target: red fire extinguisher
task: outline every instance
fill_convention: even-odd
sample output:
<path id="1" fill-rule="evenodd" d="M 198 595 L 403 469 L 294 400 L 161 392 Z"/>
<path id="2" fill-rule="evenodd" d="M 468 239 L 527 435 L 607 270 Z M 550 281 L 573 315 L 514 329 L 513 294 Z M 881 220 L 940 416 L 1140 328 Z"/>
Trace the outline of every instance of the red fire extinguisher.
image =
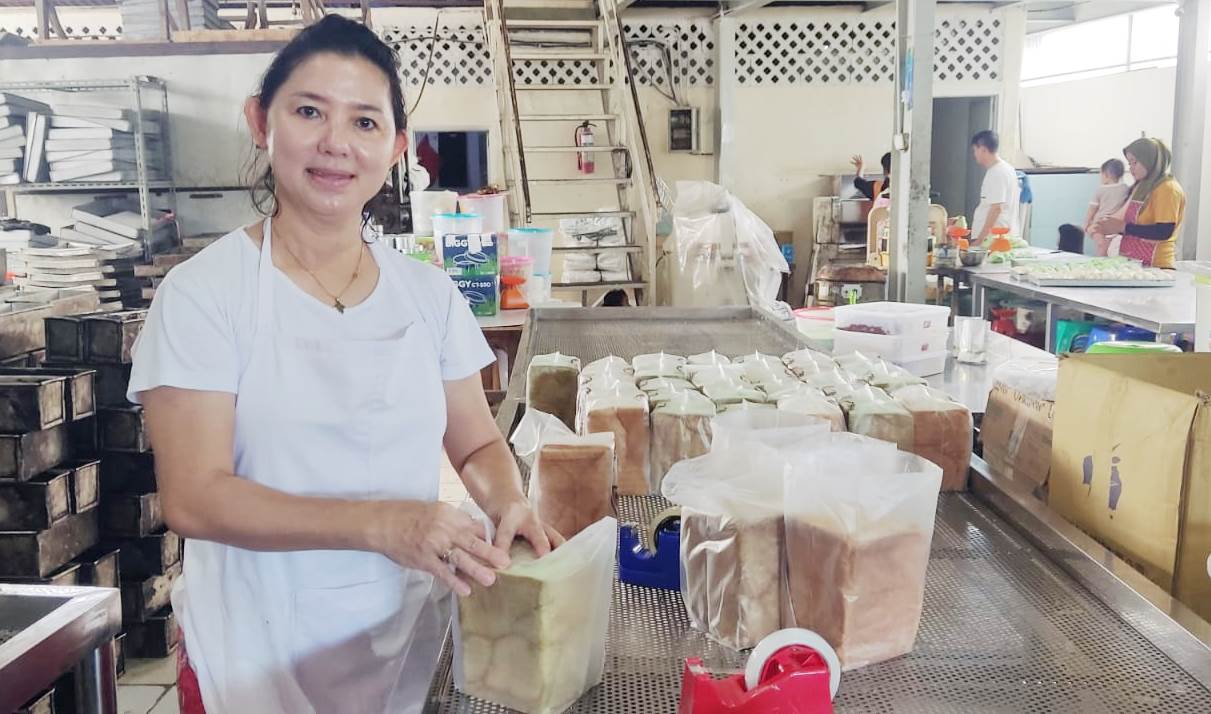
<path id="1" fill-rule="evenodd" d="M 588 121 L 585 121 L 577 127 L 574 133 L 574 142 L 577 147 L 590 147 L 594 146 L 593 124 Z M 595 171 L 595 164 L 593 154 L 589 152 L 577 152 L 577 171 L 584 174 L 593 174 Z"/>

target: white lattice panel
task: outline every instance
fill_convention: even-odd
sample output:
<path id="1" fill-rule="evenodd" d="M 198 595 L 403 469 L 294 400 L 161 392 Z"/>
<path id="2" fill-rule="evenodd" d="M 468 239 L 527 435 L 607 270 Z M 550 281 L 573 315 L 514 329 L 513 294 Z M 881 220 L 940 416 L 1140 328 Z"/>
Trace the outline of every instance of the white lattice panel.
<path id="1" fill-rule="evenodd" d="M 624 33 L 631 49 L 632 70 L 639 84 L 668 88 L 671 77 L 687 86 L 714 86 L 716 81 L 716 35 L 713 23 L 706 19 L 689 19 L 682 21 L 663 19 L 658 21 L 636 21 L 624 22 Z"/>
<path id="2" fill-rule="evenodd" d="M 895 18 L 869 18 L 856 14 L 850 17 L 831 14 L 820 19 L 788 19 L 752 20 L 737 24 L 735 43 L 736 80 L 739 84 L 748 86 L 804 83 L 833 84 L 890 82 L 895 78 Z M 993 15 L 976 16 L 943 16 L 935 33 L 935 76 L 939 81 L 956 82 L 998 81 L 1001 76 L 1002 22 Z"/>
<path id="3" fill-rule="evenodd" d="M 121 27 L 117 24 L 91 23 L 87 25 L 77 23 L 72 24 L 65 21 L 64 30 L 67 35 L 67 39 L 78 40 L 116 40 L 121 38 Z M 37 30 L 36 25 L 15 25 L 10 27 L 0 26 L 0 33 L 7 32 L 20 37 L 37 38 Z M 59 39 L 57 34 L 52 38 Z"/>
<path id="4" fill-rule="evenodd" d="M 935 77 L 942 81 L 995 81 L 1001 78 L 1002 32 L 1002 22 L 996 16 L 957 16 L 941 19 L 935 34 Z"/>
<path id="5" fill-rule="evenodd" d="M 492 78 L 491 60 L 484 41 L 482 26 L 476 22 L 439 26 L 435 39 L 432 26 L 385 26 L 376 30 L 382 39 L 400 54 L 402 73 L 406 86 L 420 86 L 423 80 L 432 85 L 479 85 L 490 83 Z"/>
<path id="6" fill-rule="evenodd" d="M 583 60 L 530 60 L 514 62 L 514 82 L 523 85 L 596 85 L 602 81 L 599 70 L 599 63 Z"/>

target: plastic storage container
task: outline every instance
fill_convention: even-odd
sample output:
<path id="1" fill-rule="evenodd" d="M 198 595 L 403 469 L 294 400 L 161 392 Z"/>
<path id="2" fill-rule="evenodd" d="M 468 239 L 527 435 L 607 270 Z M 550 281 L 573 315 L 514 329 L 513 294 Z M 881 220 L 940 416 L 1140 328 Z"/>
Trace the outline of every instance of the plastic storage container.
<path id="1" fill-rule="evenodd" d="M 554 238 L 554 230 L 546 228 L 521 227 L 510 229 L 509 234 L 509 254 L 513 256 L 528 256 L 534 258 L 533 275 L 538 276 L 549 276 L 552 250 Z"/>
<path id="2" fill-rule="evenodd" d="M 504 233 L 508 231 L 507 204 L 507 192 L 492 194 L 471 194 L 459 196 L 458 201 L 460 210 L 464 213 L 479 215 L 482 219 L 482 227 L 481 232 L 490 233 Z"/>
<path id="3" fill-rule="evenodd" d="M 446 191 L 412 191 L 410 195 L 412 212 L 413 228 L 413 233 L 417 235 L 430 235 L 433 231 L 432 217 L 436 214 L 455 213 L 457 204 L 457 194 L 453 191 Z"/>
<path id="4" fill-rule="evenodd" d="M 833 353 L 838 356 L 856 352 L 860 352 L 868 356 L 879 357 L 898 363 L 904 360 L 912 360 L 946 350 L 950 332 L 950 328 L 942 327 L 917 332 L 901 334 L 879 334 L 841 330 L 833 330 Z"/>
<path id="5" fill-rule="evenodd" d="M 532 278 L 533 259 L 525 256 L 508 256 L 501 259 L 501 298 L 500 305 L 501 309 L 527 309 L 529 306 L 526 294 L 527 284 Z"/>
<path id="6" fill-rule="evenodd" d="M 937 306 L 891 302 L 873 302 L 837 306 L 834 311 L 836 327 L 841 330 L 889 335 L 918 333 L 947 326 L 950 310 L 949 306 Z"/>
<path id="7" fill-rule="evenodd" d="M 439 246 L 442 245 L 442 238 L 448 234 L 474 234 L 483 233 L 483 223 L 481 218 L 478 214 L 456 213 L 433 214 L 432 218 L 433 236 Z"/>

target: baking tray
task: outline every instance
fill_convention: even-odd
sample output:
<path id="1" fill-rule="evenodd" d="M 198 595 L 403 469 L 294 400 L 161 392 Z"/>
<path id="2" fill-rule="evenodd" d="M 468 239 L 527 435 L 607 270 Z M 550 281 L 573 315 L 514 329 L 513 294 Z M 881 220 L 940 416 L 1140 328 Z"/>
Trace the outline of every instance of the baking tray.
<path id="1" fill-rule="evenodd" d="M 1158 281 L 1136 280 L 1082 279 L 1032 278 L 1021 279 L 1015 276 L 1014 280 L 1042 287 L 1111 287 L 1134 288 L 1159 288 L 1172 287 L 1177 284 L 1177 280 Z"/>
<path id="2" fill-rule="evenodd" d="M 993 713 L 1017 714 L 1096 713 L 1168 714 L 1211 711 L 1211 628 L 1196 619 L 1106 552 L 1081 549 L 1082 536 L 1028 496 L 1006 494 L 978 459 L 973 458 L 973 493 L 943 495 L 939 500 L 921 626 L 913 653 L 904 657 L 844 674 L 835 707 L 838 714 Z M 713 348 L 732 356 L 759 350 L 776 354 L 807 343 L 783 323 L 751 310 L 677 310 L 641 308 L 626 311 L 576 310 L 557 315 L 533 311 L 524 332 L 508 397 L 497 420 L 506 434 L 519 415 L 529 357 L 556 349 L 588 361 L 613 353 L 623 357 L 663 349 L 688 355 Z M 580 714 L 655 714 L 676 712 L 684 657 L 701 655 L 710 669 L 722 673 L 740 670 L 746 656 L 719 646 L 691 628 L 679 594 L 623 584 L 615 580 L 603 682 L 568 710 Z M 431 713 L 490 714 L 510 711 L 456 692 L 452 682 L 452 648 L 447 640 L 424 710 Z M 661 497 L 620 497 L 618 514 L 623 522 L 647 522 L 667 504 Z"/>

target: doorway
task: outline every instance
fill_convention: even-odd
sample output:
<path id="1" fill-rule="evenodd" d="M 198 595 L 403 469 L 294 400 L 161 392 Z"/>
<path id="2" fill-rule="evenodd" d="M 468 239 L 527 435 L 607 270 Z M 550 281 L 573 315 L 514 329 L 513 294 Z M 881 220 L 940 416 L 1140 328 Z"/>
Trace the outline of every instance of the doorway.
<path id="1" fill-rule="evenodd" d="M 976 132 L 995 127 L 994 97 L 947 97 L 934 99 L 933 110 L 931 164 L 931 190 L 939 196 L 938 201 L 946 208 L 948 216 L 972 216 L 979 202 L 984 171 L 973 159 L 970 144 L 971 138 Z"/>

